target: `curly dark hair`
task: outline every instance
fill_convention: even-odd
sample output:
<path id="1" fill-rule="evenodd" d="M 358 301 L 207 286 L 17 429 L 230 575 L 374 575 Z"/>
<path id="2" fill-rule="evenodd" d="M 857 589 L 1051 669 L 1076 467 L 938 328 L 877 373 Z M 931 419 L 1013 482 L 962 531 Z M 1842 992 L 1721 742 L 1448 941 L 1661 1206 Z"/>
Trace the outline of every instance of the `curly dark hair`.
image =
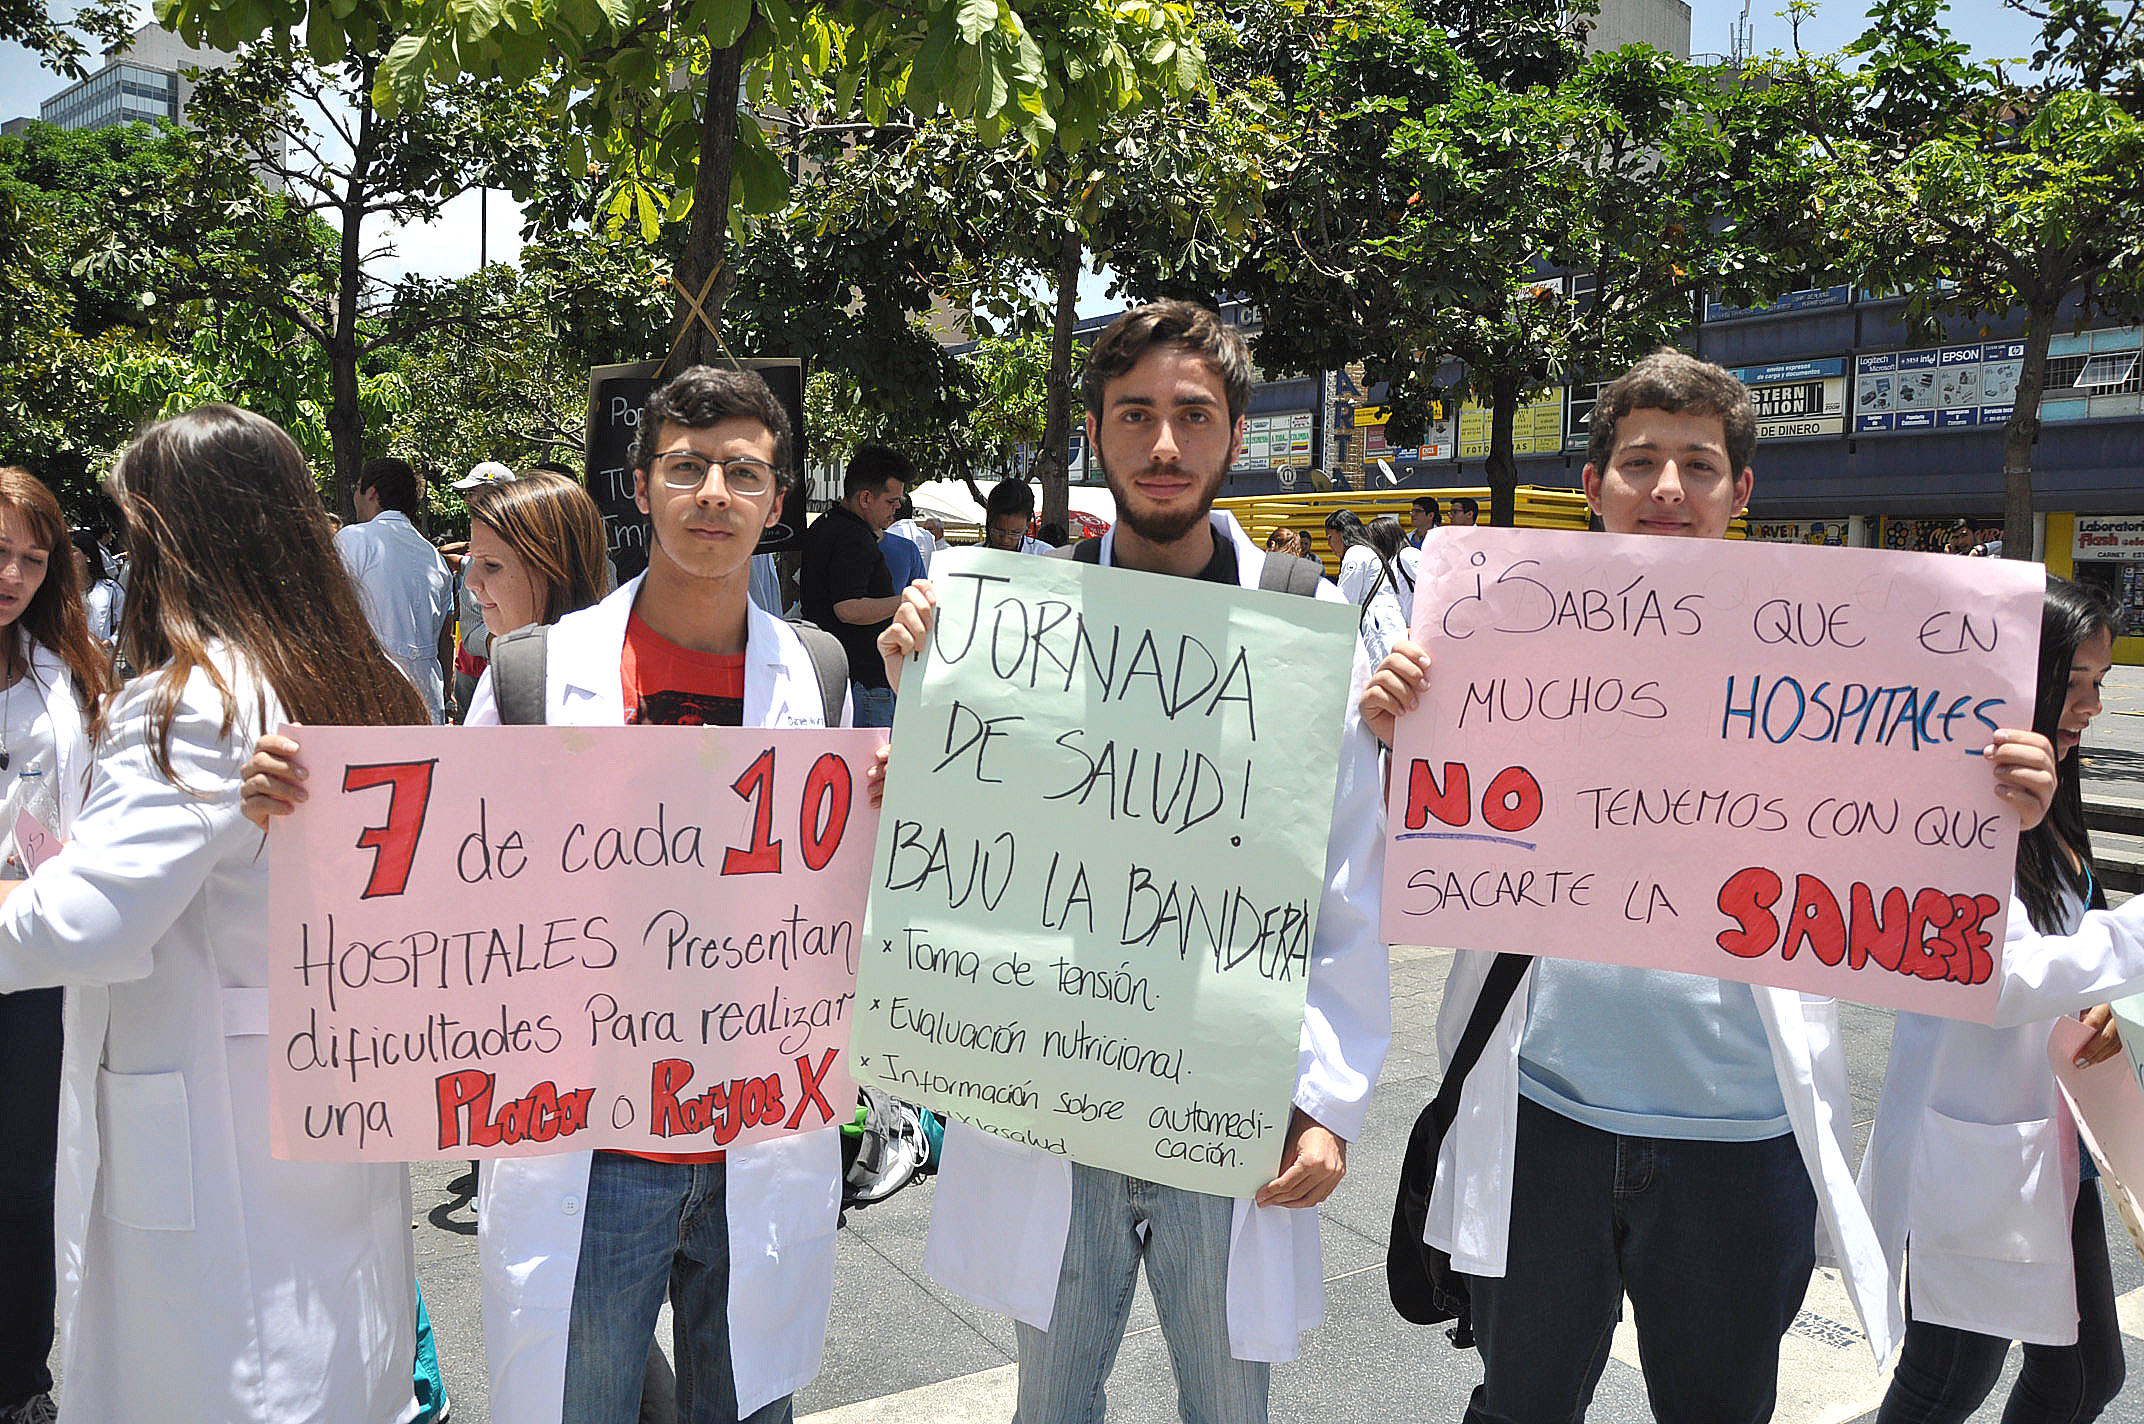
<path id="1" fill-rule="evenodd" d="M 650 393 L 639 420 L 632 458 L 635 471 L 645 472 L 658 451 L 656 447 L 665 424 L 690 429 L 703 429 L 735 417 L 759 421 L 775 437 L 775 466 L 778 483 L 786 488 L 795 476 L 794 438 L 788 413 L 762 377 L 753 372 L 697 364 L 683 371 Z"/>

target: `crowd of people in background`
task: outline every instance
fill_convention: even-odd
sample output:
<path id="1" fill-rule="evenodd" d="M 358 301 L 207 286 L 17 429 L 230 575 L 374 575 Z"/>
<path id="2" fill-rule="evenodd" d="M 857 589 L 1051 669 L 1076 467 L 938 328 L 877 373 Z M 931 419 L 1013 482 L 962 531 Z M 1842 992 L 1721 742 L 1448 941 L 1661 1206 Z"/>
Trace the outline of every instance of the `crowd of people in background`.
<path id="1" fill-rule="evenodd" d="M 22 470 L 0 471 L 0 783 L 65 845 L 35 865 L 7 822 L 0 930 L 1 1422 L 50 1424 L 55 1318 L 70 1420 L 409 1424 L 449 1413 L 412 1264 L 407 1173 L 401 1166 L 281 1162 L 268 1150 L 268 867 L 259 831 L 306 801 L 302 749 L 279 726 L 468 724 L 890 726 L 903 665 L 928 639 L 944 525 L 914 511 L 915 466 L 885 446 L 853 451 L 837 502 L 800 532 L 795 588 L 760 551 L 799 472 L 789 417 L 758 375 L 694 366 L 651 394 L 630 455 L 647 571 L 619 581 L 599 510 L 570 470 L 479 465 L 459 480 L 468 536 L 439 549 L 416 530 L 423 484 L 403 461 L 368 462 L 339 533 L 293 440 L 264 417 L 210 404 L 146 429 L 109 472 L 125 549 L 71 535 L 53 494 Z M 1994 801 L 2023 828 L 1997 1027 L 1902 1017 L 1859 1191 L 1845 1157 L 1845 1054 L 1831 1000 L 1684 975 L 1544 958 L 1494 991 L 1489 955 L 1458 953 L 1445 1018 L 1494 1035 L 1429 1196 L 1427 1238 L 1470 1278 L 1484 1373 L 1469 1424 L 1583 1418 L 1627 1292 L 1653 1406 L 1664 1419 L 1761 1424 L 1777 1400 L 1778 1346 L 1806 1291 L 1819 1235 L 1849 1245 L 1848 1286 L 1873 1341 L 1904 1344 L 1884 1424 L 1964 1419 L 1995 1386 L 2008 1341 L 2029 1343 L 2008 1418 L 2091 1420 L 2122 1386 L 2122 1359 L 2096 1189 L 2083 1185 L 2044 1049 L 2055 1016 L 2087 1012 L 2094 1060 L 2120 1049 L 2101 1004 L 2144 983 L 2144 899 L 2106 911 L 2078 801 L 2078 746 L 2098 707 L 2117 623 L 2098 594 L 2051 579 L 2031 726 L 1998 730 L 1983 751 Z M 1096 1424 L 1139 1271 L 1151 1282 L 1187 1420 L 1265 1424 L 1271 1371 L 1324 1313 L 1317 1208 L 1343 1179 L 1393 1028 L 1379 932 L 1385 754 L 1433 673 L 1407 631 L 1425 537 L 1480 516 L 1472 499 L 1416 498 L 1409 519 L 1330 514 L 1322 559 L 1290 528 L 1259 544 L 1214 500 L 1240 446 L 1252 367 L 1239 333 L 1204 308 L 1166 301 L 1130 311 L 1095 342 L 1084 385 L 1088 435 L 1118 506 L 1107 538 L 1035 532 L 1032 488 L 1003 480 L 984 502 L 986 547 L 1356 604 L 1360 633 L 1307 982 L 1302 1061 L 1279 1170 L 1256 1195 L 1232 1200 L 1156 1185 L 952 1125 L 925 1266 L 954 1292 L 1016 1321 L 1021 1421 Z M 618 1424 L 638 1417 L 781 1424 L 819 1366 L 833 1281 L 841 1163 L 831 1128 L 715 1153 L 570 1152 L 485 1163 L 476 1178 L 492 1412 L 504 1424 Z M 1755 425 L 1747 391 L 1721 368 L 1663 351 L 1600 391 L 1583 482 L 1605 530 L 1720 539 L 1750 501 Z M 1938 1149 L 1985 1225 L 1977 1239 L 1909 1181 L 1912 1161 Z M 653 1337 L 664 1300 L 675 1308 L 674 1371 Z"/>

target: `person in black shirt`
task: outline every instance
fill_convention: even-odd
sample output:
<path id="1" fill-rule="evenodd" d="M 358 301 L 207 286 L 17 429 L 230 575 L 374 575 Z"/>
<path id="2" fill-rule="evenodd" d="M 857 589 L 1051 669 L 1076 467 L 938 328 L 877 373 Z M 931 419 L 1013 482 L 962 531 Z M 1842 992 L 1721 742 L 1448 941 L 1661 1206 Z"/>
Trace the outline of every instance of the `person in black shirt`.
<path id="1" fill-rule="evenodd" d="M 899 596 L 880 549 L 879 538 L 890 525 L 915 474 L 909 459 L 884 446 L 864 445 L 853 452 L 844 481 L 842 502 L 827 510 L 805 530 L 801 540 L 800 596 L 804 616 L 839 639 L 849 655 L 855 726 L 891 726 L 894 702 L 874 640 L 899 606 Z"/>

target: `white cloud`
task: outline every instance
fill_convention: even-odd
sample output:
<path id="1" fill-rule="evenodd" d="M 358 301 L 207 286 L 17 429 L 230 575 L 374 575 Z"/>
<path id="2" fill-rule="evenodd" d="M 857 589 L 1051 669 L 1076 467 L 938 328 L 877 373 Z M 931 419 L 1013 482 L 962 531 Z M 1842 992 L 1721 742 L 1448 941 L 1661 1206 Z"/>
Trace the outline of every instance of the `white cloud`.
<path id="1" fill-rule="evenodd" d="M 377 219 L 367 235 L 367 247 L 390 245 L 392 254 L 374 260 L 367 268 L 374 276 L 388 281 L 406 275 L 454 279 L 478 270 L 481 249 L 488 262 L 517 262 L 521 251 L 522 214 L 519 205 L 504 191 L 468 191 L 447 203 L 435 223 L 396 226 Z M 480 202 L 486 215 L 480 222 Z"/>

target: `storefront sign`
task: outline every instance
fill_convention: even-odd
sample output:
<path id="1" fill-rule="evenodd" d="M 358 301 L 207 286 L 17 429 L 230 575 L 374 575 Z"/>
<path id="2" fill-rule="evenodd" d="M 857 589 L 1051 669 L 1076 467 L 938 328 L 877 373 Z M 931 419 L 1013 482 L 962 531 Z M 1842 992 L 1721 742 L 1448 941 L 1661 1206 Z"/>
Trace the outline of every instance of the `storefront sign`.
<path id="1" fill-rule="evenodd" d="M 2079 563 L 2093 561 L 2144 561 L 2144 516 L 2078 516 L 2075 522 L 2073 561 Z"/>
<path id="2" fill-rule="evenodd" d="M 1760 307 L 1737 307 L 1714 301 L 1706 304 L 1704 321 L 1708 323 L 1758 316 L 1777 315 L 1847 305 L 1851 288 L 1843 285 L 1818 289 L 1811 289 L 1789 293 L 1768 305 Z"/>
<path id="3" fill-rule="evenodd" d="M 1855 434 L 1922 431 L 1981 425 L 2001 425 L 2009 419 L 2021 370 L 2024 342 L 2006 341 L 1867 355 L 1856 358 Z"/>
<path id="4" fill-rule="evenodd" d="M 1513 454 L 1519 455 L 1560 453 L 1564 445 L 1564 389 L 1558 386 L 1519 406 L 1515 414 L 1513 432 Z M 1458 431 L 1459 456 L 1464 459 L 1485 459 L 1490 451 L 1492 412 L 1486 407 L 1470 402 L 1461 409 Z"/>
<path id="5" fill-rule="evenodd" d="M 1849 544 L 1849 522 L 1844 519 L 1822 520 L 1765 520 L 1751 519 L 1745 525 L 1745 538 L 1751 541 L 1843 547 Z"/>
<path id="6" fill-rule="evenodd" d="M 1311 458 L 1314 419 L 1311 411 L 1248 416 L 1245 421 L 1244 446 L 1241 456 L 1233 468 L 1239 470 L 1270 468 L 1293 464 L 1306 465 L 1314 462 Z"/>
<path id="7" fill-rule="evenodd" d="M 1846 391 L 1845 357 L 1820 359 L 1735 368 L 1731 372 L 1749 388 L 1758 421 L 1757 432 L 1760 441 L 1835 435 L 1843 434 Z"/>

